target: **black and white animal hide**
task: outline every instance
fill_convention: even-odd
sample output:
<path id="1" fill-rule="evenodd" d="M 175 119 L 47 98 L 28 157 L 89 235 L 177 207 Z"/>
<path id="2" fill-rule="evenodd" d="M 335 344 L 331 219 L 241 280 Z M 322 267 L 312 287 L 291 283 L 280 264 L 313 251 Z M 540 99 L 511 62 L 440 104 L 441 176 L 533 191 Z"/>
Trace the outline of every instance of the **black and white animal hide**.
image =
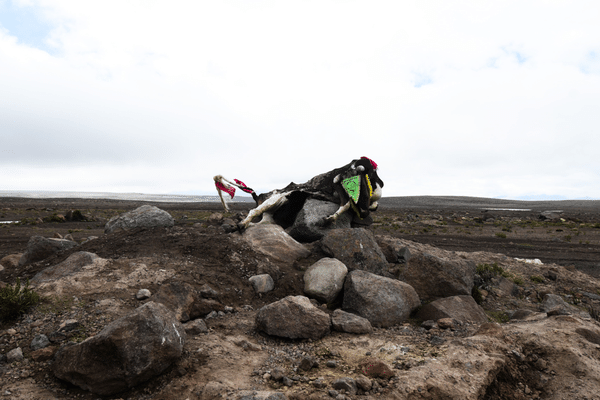
<path id="1" fill-rule="evenodd" d="M 327 224 L 336 220 L 340 215 L 349 210 L 360 219 L 366 219 L 377 207 L 377 202 L 381 196 L 381 190 L 384 185 L 377 172 L 377 164 L 366 157 L 361 157 L 341 167 L 316 176 L 303 184 L 290 183 L 285 188 L 258 195 L 252 193 L 258 207 L 251 210 L 247 218 L 239 224 L 240 228 L 245 229 L 255 217 L 262 215 L 264 221 L 272 221 L 286 228 L 292 225 L 299 211 L 303 208 L 305 201 L 309 198 L 337 203 L 340 207 L 337 212 L 323 220 L 323 224 Z"/>

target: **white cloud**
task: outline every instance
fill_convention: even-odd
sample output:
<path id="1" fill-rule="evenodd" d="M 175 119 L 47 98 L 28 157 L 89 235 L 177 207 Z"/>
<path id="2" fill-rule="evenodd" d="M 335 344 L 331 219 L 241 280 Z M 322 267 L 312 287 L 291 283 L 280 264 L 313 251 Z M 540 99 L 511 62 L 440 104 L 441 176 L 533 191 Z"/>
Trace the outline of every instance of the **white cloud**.
<path id="1" fill-rule="evenodd" d="M 595 153 L 600 141 L 595 131 L 600 95 L 600 28 L 594 19 L 600 9 L 596 2 L 549 3 L 545 2 L 433 2 L 421 3 L 337 1 L 302 2 L 188 1 L 89 2 L 32 0 L 12 5 L 33 8 L 52 28 L 42 49 L 29 47 L 0 28 L 0 107 L 0 166 L 14 172 L 0 183 L 8 189 L 41 189 L 51 185 L 67 190 L 136 191 L 152 193 L 212 191 L 212 174 L 239 178 L 261 192 L 284 186 L 291 180 L 299 182 L 365 154 L 379 162 L 388 195 L 445 194 L 487 196 L 555 193 L 563 195 L 600 197 L 600 163 Z"/>

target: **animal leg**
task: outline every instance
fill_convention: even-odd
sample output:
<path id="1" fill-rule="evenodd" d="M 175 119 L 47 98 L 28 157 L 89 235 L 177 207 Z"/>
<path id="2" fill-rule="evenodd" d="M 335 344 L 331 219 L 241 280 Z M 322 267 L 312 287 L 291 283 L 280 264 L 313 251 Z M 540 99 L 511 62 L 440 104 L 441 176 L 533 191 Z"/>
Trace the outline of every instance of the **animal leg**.
<path id="1" fill-rule="evenodd" d="M 242 229 L 244 229 L 248 227 L 253 219 L 268 212 L 268 211 L 275 210 L 284 204 L 288 201 L 287 196 L 292 192 L 286 192 L 282 193 L 277 193 L 273 194 L 270 198 L 265 201 L 259 206 L 251 210 L 246 218 L 237 225 Z M 269 221 L 272 221 L 272 218 L 267 217 L 264 223 L 269 223 Z"/>
<path id="2" fill-rule="evenodd" d="M 230 211 L 229 210 L 229 208 L 224 198 L 223 197 L 221 190 L 217 190 L 218 193 L 222 204 L 226 212 Z"/>
<path id="3" fill-rule="evenodd" d="M 326 225 L 330 224 L 336 221 L 338 217 L 349 209 L 351 205 L 351 200 L 349 200 L 349 201 L 338 209 L 335 213 L 330 216 L 326 218 L 325 217 L 324 224 Z"/>

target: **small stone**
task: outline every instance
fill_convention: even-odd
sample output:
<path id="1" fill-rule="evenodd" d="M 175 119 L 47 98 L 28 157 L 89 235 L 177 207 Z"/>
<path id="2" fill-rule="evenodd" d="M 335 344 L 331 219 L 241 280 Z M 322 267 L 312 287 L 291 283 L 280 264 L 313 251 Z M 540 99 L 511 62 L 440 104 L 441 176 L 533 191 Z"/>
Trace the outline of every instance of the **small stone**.
<path id="1" fill-rule="evenodd" d="M 269 274 L 262 274 L 260 275 L 256 275 L 249 278 L 249 280 L 253 287 L 256 293 L 266 293 L 274 289 L 274 282 L 272 278 Z"/>
<path id="2" fill-rule="evenodd" d="M 147 289 L 141 289 L 137 292 L 136 297 L 136 299 L 139 300 L 143 300 L 147 299 L 151 296 L 151 292 Z"/>
<path id="3" fill-rule="evenodd" d="M 273 380 L 278 381 L 282 380 L 283 379 L 285 375 L 284 370 L 278 367 L 271 371 L 271 376 Z"/>
<path id="4" fill-rule="evenodd" d="M 436 327 L 436 325 L 435 321 L 431 320 L 426 320 L 428 321 L 425 321 L 420 325 L 424 328 L 428 330 L 432 329 Z"/>
<path id="5" fill-rule="evenodd" d="M 395 374 L 389 366 L 382 361 L 373 357 L 369 357 L 364 359 L 360 362 L 358 366 L 365 375 L 370 378 L 375 378 L 390 379 Z"/>
<path id="6" fill-rule="evenodd" d="M 365 376 L 361 375 L 359 375 L 355 380 L 357 387 L 364 391 L 369 391 L 372 387 L 372 383 L 370 379 Z"/>
<path id="7" fill-rule="evenodd" d="M 184 327 L 186 334 L 191 335 L 197 335 L 203 333 L 208 333 L 208 329 L 204 320 L 200 319 L 195 319 L 197 320 L 190 321 L 184 324 Z"/>
<path id="8" fill-rule="evenodd" d="M 33 351 L 38 350 L 46 347 L 50 345 L 50 341 L 46 335 L 40 334 L 41 335 L 36 335 L 32 341 L 30 346 Z"/>
<path id="9" fill-rule="evenodd" d="M 7 353 L 7 362 L 9 363 L 21 361 L 23 360 L 23 353 L 21 348 L 17 346 L 17 348 L 12 350 Z"/>
<path id="10" fill-rule="evenodd" d="M 80 324 L 77 320 L 73 319 L 70 319 L 63 322 L 59 325 L 59 329 L 56 331 L 63 333 L 70 332 L 76 329 L 80 326 Z"/>
<path id="11" fill-rule="evenodd" d="M 267 373 L 266 372 L 263 376 L 264 381 L 265 380 L 269 380 L 271 378 L 271 374 Z"/>
<path id="12" fill-rule="evenodd" d="M 250 342 L 244 339 L 237 342 L 235 342 L 235 344 L 241 347 L 246 351 L 261 351 L 262 347 L 256 344 Z"/>
<path id="13" fill-rule="evenodd" d="M 345 377 L 335 380 L 332 384 L 333 388 L 337 390 L 343 390 L 347 393 L 352 395 L 356 394 L 357 390 L 357 385 L 354 379 L 353 379 L 349 377 Z"/>
<path id="14" fill-rule="evenodd" d="M 327 386 L 326 382 L 323 381 L 323 379 L 319 378 L 312 382 L 310 383 L 316 388 L 317 388 L 321 389 L 326 387 Z"/>
<path id="15" fill-rule="evenodd" d="M 442 318 L 437 320 L 437 324 L 439 328 L 444 329 L 453 329 L 456 327 L 452 318 Z"/>
<path id="16" fill-rule="evenodd" d="M 46 347 L 41 349 L 34 351 L 30 353 L 31 359 L 36 362 L 41 362 L 51 360 L 54 355 L 56 352 L 57 348 L 55 347 Z"/>
<path id="17" fill-rule="evenodd" d="M 548 365 L 547 363 L 544 359 L 540 358 L 534 364 L 537 369 L 541 371 L 546 370 Z"/>
<path id="18" fill-rule="evenodd" d="M 205 284 L 199 290 L 202 297 L 210 299 L 216 299 L 218 296 L 218 292 L 213 289 L 209 285 Z"/>
<path id="19" fill-rule="evenodd" d="M 293 381 L 289 378 L 284 376 L 283 381 L 284 386 L 291 387 L 293 385 Z"/>
<path id="20" fill-rule="evenodd" d="M 216 318 L 218 315 L 219 314 L 215 311 L 211 311 L 205 318 L 206 319 Z"/>
<path id="21" fill-rule="evenodd" d="M 333 360 L 330 360 L 326 362 L 326 366 L 329 368 L 336 368 L 337 364 L 337 361 Z"/>
<path id="22" fill-rule="evenodd" d="M 301 361 L 299 367 L 300 369 L 304 371 L 308 371 L 314 367 L 316 363 L 316 361 L 311 357 L 304 357 Z"/>

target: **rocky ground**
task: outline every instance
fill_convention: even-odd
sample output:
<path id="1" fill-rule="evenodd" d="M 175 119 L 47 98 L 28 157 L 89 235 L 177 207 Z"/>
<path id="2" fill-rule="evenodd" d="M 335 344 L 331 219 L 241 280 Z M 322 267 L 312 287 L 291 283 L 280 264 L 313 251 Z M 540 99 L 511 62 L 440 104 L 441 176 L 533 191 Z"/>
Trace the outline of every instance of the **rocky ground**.
<path id="1" fill-rule="evenodd" d="M 600 391 L 600 327 L 597 321 L 600 297 L 600 205 L 596 202 L 560 202 L 540 203 L 461 198 L 406 198 L 384 199 L 370 229 L 379 239 L 386 236 L 398 239 L 412 254 L 427 253 L 441 258 L 469 260 L 481 266 L 496 266 L 498 273 L 478 282 L 481 305 L 493 324 L 451 323 L 447 326 L 428 325 L 414 318 L 389 328 L 374 328 L 373 333 L 361 335 L 335 332 L 318 340 L 289 340 L 270 337 L 255 330 L 256 310 L 285 296 L 303 294 L 303 271 L 324 256 L 317 243 L 307 245 L 311 255 L 296 262 L 275 261 L 254 250 L 235 233 L 224 232 L 219 203 L 155 204 L 175 217 L 176 226 L 104 234 L 104 226 L 111 217 L 136 208 L 142 203 L 120 201 L 0 198 L 0 221 L 21 221 L 0 226 L 0 282 L 13 284 L 16 278 L 31 279 L 46 268 L 60 264 L 78 250 L 93 253 L 102 259 L 87 276 L 62 277 L 51 284 L 35 288 L 45 297 L 40 305 L 15 321 L 1 321 L 0 335 L 0 397 L 15 399 L 96 399 L 100 397 L 54 377 L 51 356 L 68 341 L 81 342 L 99 332 L 104 326 L 151 300 L 137 300 L 136 293 L 143 288 L 155 293 L 170 282 L 185 282 L 198 287 L 210 286 L 226 310 L 204 319 L 208 332 L 189 335 L 181 358 L 158 377 L 115 396 L 104 396 L 113 399 L 188 399 L 237 398 L 247 393 L 283 392 L 289 399 L 366 398 L 501 398 L 594 399 Z M 18 254 L 23 253 L 31 236 L 52 237 L 59 234 L 80 243 L 91 237 L 97 238 L 33 264 L 18 267 Z M 393 378 L 372 377 L 363 383 L 360 362 L 366 357 L 376 358 L 394 371 Z M 258 296 L 247 279 L 259 273 L 269 273 L 275 281 L 275 290 Z M 557 294 L 569 305 L 559 310 L 543 309 L 546 294 Z M 54 340 L 41 351 L 31 349 L 32 340 L 41 333 Z M 356 391 L 345 389 L 334 381 L 347 377 L 361 383 Z M 80 210 L 84 221 L 62 220 L 69 210 Z M 21 347 L 24 359 L 8 362 L 8 352 Z M 307 357 L 319 363 L 306 371 L 299 367 Z M 246 212 L 250 204 L 234 204 L 233 213 Z M 514 259 L 539 259 L 541 264 Z M 324 305 L 319 305 L 327 313 L 333 312 Z M 64 328 L 74 320 L 71 330 Z"/>

